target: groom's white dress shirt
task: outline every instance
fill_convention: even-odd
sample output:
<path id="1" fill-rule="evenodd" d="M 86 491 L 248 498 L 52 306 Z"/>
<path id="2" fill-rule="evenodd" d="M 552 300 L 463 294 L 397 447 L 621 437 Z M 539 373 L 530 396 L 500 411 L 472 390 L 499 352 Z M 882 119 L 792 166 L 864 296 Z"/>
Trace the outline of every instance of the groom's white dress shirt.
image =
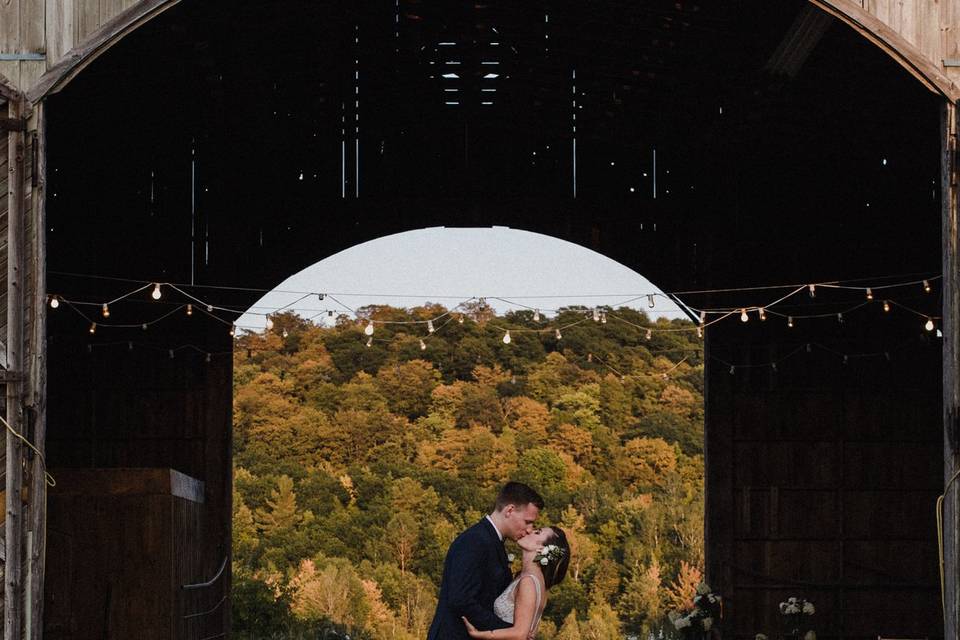
<path id="1" fill-rule="evenodd" d="M 503 536 L 492 519 L 489 515 L 485 515 L 486 518 L 490 523 L 493 527 L 500 541 L 503 542 Z"/>

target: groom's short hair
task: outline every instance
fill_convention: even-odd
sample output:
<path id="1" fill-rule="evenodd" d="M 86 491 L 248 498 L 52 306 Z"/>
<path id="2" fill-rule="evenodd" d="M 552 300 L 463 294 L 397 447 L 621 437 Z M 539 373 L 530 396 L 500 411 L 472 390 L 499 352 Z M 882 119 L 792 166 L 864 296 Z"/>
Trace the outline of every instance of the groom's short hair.
<path id="1" fill-rule="evenodd" d="M 528 504 L 533 504 L 541 511 L 544 507 L 544 500 L 536 491 L 524 483 L 518 482 L 507 482 L 500 490 L 496 499 L 495 508 L 496 511 L 501 511 L 507 506 L 511 504 L 522 507 Z"/>

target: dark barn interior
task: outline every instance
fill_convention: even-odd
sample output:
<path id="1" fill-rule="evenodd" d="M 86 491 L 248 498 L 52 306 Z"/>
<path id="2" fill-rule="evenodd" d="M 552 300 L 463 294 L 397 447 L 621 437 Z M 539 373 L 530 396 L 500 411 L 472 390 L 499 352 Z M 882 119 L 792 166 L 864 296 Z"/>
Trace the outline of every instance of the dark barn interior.
<path id="1" fill-rule="evenodd" d="M 48 273 L 50 293 L 98 306 L 63 306 L 49 316 L 49 465 L 72 479 L 52 491 L 45 619 L 47 637 L 214 638 L 229 625 L 228 573 L 205 588 L 181 589 L 216 577 L 230 551 L 231 313 L 157 318 L 188 300 L 169 290 L 156 302 L 147 289 L 100 316 L 99 303 L 119 297 L 145 281 L 180 283 L 201 299 L 241 311 L 287 276 L 335 252 L 390 233 L 432 226 L 507 226 L 543 233 L 590 247 L 640 272 L 667 292 L 834 281 L 875 288 L 876 300 L 865 305 L 863 289 L 820 289 L 791 299 L 764 323 L 728 318 L 707 331 L 707 573 L 712 586 L 725 597 L 728 637 L 745 638 L 776 629 L 776 603 L 801 594 L 819 605 L 816 625 L 820 638 L 942 637 L 934 505 L 942 477 L 940 342 L 923 321 L 940 316 L 940 100 L 870 42 L 803 1 L 488 2 L 466 3 L 211 0 L 178 4 L 121 41 L 48 101 Z M 785 289 L 680 294 L 693 308 L 768 305 Z"/>

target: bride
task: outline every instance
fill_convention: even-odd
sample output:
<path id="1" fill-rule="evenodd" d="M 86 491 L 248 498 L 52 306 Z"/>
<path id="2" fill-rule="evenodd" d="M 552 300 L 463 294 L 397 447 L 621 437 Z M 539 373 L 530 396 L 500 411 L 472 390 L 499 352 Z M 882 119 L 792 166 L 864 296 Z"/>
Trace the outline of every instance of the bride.
<path id="1" fill-rule="evenodd" d="M 494 602 L 494 613 L 502 620 L 513 623 L 512 627 L 504 629 L 479 631 L 464 616 L 463 620 L 471 637 L 499 640 L 525 640 L 534 638 L 546 601 L 547 590 L 564 579 L 571 554 L 564 531 L 558 527 L 548 527 L 536 530 L 516 541 L 522 552 L 522 570 Z"/>

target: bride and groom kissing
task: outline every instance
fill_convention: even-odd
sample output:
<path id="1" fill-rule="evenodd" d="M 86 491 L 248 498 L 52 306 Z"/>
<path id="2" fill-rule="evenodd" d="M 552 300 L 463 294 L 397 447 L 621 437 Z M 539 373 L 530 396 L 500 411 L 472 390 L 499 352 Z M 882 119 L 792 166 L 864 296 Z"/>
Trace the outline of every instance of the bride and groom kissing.
<path id="1" fill-rule="evenodd" d="M 465 640 L 469 638 L 485 638 L 499 640 L 525 640 L 534 638 L 547 598 L 547 590 L 564 579 L 570 558 L 569 546 L 564 532 L 557 526 L 538 528 L 534 525 L 545 502 L 537 492 L 523 483 L 509 482 L 499 490 L 493 511 L 457 537 L 449 547 L 445 560 L 437 608 L 427 640 Z M 505 538 L 515 541 L 522 551 L 522 565 L 519 573 L 513 577 L 503 543 Z"/>

